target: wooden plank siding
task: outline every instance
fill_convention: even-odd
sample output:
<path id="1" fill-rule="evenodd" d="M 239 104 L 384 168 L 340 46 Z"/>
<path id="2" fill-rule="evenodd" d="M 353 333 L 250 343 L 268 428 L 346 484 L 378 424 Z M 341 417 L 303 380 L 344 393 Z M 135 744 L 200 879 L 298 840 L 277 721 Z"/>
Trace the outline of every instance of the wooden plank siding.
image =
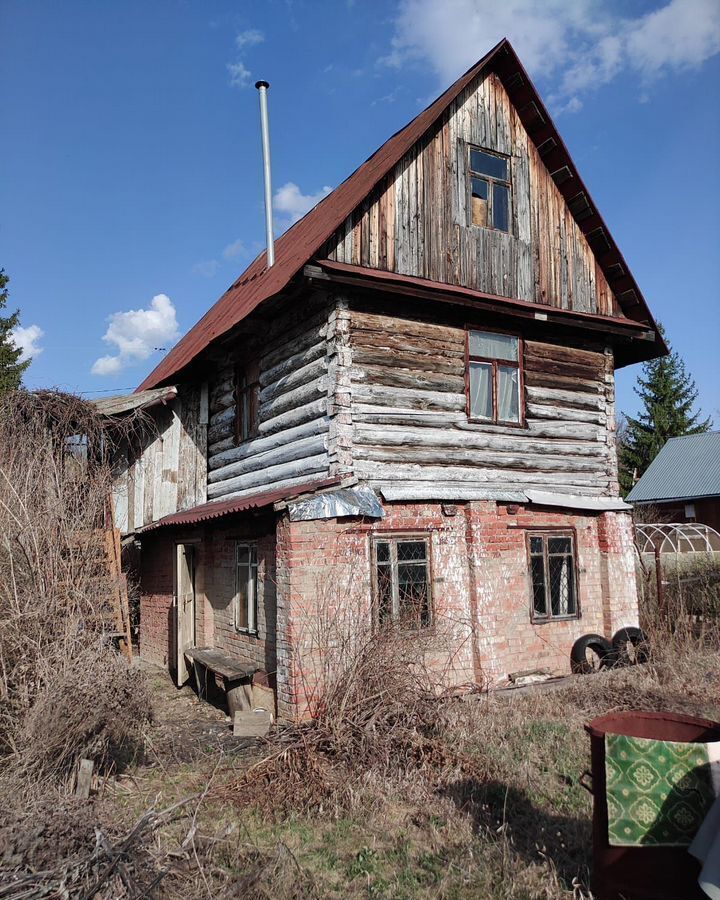
<path id="1" fill-rule="evenodd" d="M 179 387 L 177 398 L 165 405 L 154 407 L 146 413 L 149 420 L 143 434 L 134 436 L 132 445 L 123 447 L 115 458 L 113 491 L 116 526 L 123 533 L 133 532 L 167 515 L 204 503 L 207 498 L 207 386 L 202 384 Z"/>
<path id="2" fill-rule="evenodd" d="M 461 483 L 497 491 L 521 491 L 527 487 L 588 496 L 614 496 L 618 493 L 614 445 L 614 389 L 611 352 L 600 346 L 587 349 L 529 339 L 523 341 L 525 423 L 521 427 L 468 421 L 465 387 L 465 328 L 354 309 L 350 310 L 350 368 L 352 459 L 354 475 L 377 486 L 391 482 L 433 482 L 439 486 Z"/>
<path id="3" fill-rule="evenodd" d="M 419 142 L 331 239 L 321 255 L 340 261 L 459 285 L 489 293 L 561 308 L 610 315 L 623 314 L 586 240 L 539 155 L 498 77 L 491 73 L 472 84 L 452 103 L 434 130 Z M 511 157 L 512 202 L 512 227 L 509 233 L 471 225 L 468 204 L 468 146 L 483 147 Z"/>

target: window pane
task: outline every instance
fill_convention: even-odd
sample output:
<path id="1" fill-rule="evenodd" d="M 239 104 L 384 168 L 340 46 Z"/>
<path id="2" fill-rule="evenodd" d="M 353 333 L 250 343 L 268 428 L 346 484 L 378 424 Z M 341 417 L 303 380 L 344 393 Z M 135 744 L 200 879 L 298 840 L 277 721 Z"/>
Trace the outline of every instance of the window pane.
<path id="1" fill-rule="evenodd" d="M 530 538 L 530 546 L 532 554 L 543 554 L 543 541 L 542 537 L 534 536 Z"/>
<path id="2" fill-rule="evenodd" d="M 469 349 L 470 355 L 494 359 L 512 361 L 518 361 L 518 338 L 513 336 L 480 331 L 469 331 Z"/>
<path id="3" fill-rule="evenodd" d="M 378 542 L 376 545 L 376 554 L 378 562 L 389 562 L 390 558 L 390 548 L 389 543 L 385 542 Z"/>
<path id="4" fill-rule="evenodd" d="M 504 158 L 490 154 L 480 150 L 471 150 L 471 171 L 504 180 L 508 180 L 508 160 Z"/>
<path id="5" fill-rule="evenodd" d="M 574 612 L 574 604 L 571 600 L 571 595 L 575 595 L 572 574 L 572 561 L 570 556 L 550 556 L 549 561 L 550 593 L 551 597 L 551 611 L 553 616 L 561 616 L 568 615 Z"/>
<path id="6" fill-rule="evenodd" d="M 399 563 L 397 568 L 398 586 L 399 618 L 407 624 L 416 625 L 429 625 L 429 607 L 428 600 L 427 567 L 424 561 L 422 563 Z"/>
<path id="7" fill-rule="evenodd" d="M 496 229 L 504 231 L 509 231 L 509 190 L 507 186 L 497 184 L 493 184 L 493 225 Z"/>
<path id="8" fill-rule="evenodd" d="M 377 566 L 378 609 L 378 620 L 380 624 L 389 623 L 392 619 L 392 570 L 389 564 L 382 564 Z"/>
<path id="9" fill-rule="evenodd" d="M 489 187 L 487 182 L 481 179 L 473 178 L 471 183 L 472 185 L 472 223 L 475 225 L 484 226 L 488 226 L 488 195 Z"/>
<path id="10" fill-rule="evenodd" d="M 248 614 L 249 599 L 248 569 L 244 567 L 238 567 L 238 580 L 237 601 L 236 624 L 238 628 L 246 629 L 249 627 Z"/>
<path id="11" fill-rule="evenodd" d="M 411 561 L 424 561 L 426 558 L 426 545 L 425 541 L 400 541 L 397 546 L 397 558 L 399 563 Z"/>
<path id="12" fill-rule="evenodd" d="M 531 556 L 531 567 L 534 611 L 537 616 L 543 616 L 547 615 L 547 606 L 545 585 L 544 564 L 543 556 Z M 542 542 L 541 538 L 534 538 L 530 540 L 537 540 Z"/>
<path id="13" fill-rule="evenodd" d="M 571 538 L 566 536 L 561 537 L 548 537 L 548 552 L 552 554 L 571 554 Z"/>
<path id="14" fill-rule="evenodd" d="M 519 422 L 519 371 L 517 367 L 498 366 L 498 419 L 504 421 Z"/>
<path id="15" fill-rule="evenodd" d="M 492 397 L 492 366 L 487 363 L 480 363 L 470 362 L 469 367 L 470 417 L 492 419 L 493 414 Z"/>

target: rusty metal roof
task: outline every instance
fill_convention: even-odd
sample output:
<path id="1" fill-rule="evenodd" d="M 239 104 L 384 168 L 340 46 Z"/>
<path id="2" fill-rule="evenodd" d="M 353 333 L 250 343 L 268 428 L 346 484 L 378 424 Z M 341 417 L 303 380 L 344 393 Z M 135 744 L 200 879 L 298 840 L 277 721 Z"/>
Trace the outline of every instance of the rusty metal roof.
<path id="1" fill-rule="evenodd" d="M 244 497 L 208 502 L 189 509 L 168 515 L 138 530 L 143 533 L 163 527 L 172 526 L 193 525 L 232 514 L 255 509 L 267 508 L 278 502 L 291 499 L 326 488 L 335 487 L 342 481 L 338 478 L 330 478 L 321 480 L 311 481 L 289 488 L 262 492 Z"/>
<path id="2" fill-rule="evenodd" d="M 580 206 L 569 205 L 581 229 L 593 245 L 592 235 L 599 235 L 596 253 L 599 264 L 612 283 L 624 313 L 630 318 L 645 322 L 656 331 L 658 348 L 665 346 L 645 301 L 620 252 L 581 179 L 567 150 L 535 88 L 508 40 L 503 39 L 418 116 L 389 139 L 349 177 L 275 242 L 276 265 L 267 269 L 265 252 L 261 253 L 241 276 L 200 320 L 172 349 L 137 389 L 143 390 L 169 383 L 214 341 L 239 323 L 264 301 L 282 291 L 309 260 L 313 258 L 344 221 L 440 117 L 457 96 L 485 69 L 496 72 L 501 79 L 530 137 L 538 147 L 543 147 L 543 161 L 552 173 L 568 168 L 558 188 L 567 201 L 582 197 Z"/>

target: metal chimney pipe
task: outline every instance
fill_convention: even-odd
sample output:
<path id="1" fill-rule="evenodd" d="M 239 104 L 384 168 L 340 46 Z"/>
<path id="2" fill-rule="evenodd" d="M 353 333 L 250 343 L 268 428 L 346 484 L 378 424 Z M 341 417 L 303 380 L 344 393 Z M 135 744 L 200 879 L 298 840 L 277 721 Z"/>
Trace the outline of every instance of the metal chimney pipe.
<path id="1" fill-rule="evenodd" d="M 259 93 L 263 159 L 265 212 L 266 220 L 266 239 L 267 267 L 272 267 L 275 261 L 272 204 L 271 165 L 270 154 L 269 124 L 267 98 L 267 91 L 270 85 L 267 81 L 258 81 L 255 85 Z"/>

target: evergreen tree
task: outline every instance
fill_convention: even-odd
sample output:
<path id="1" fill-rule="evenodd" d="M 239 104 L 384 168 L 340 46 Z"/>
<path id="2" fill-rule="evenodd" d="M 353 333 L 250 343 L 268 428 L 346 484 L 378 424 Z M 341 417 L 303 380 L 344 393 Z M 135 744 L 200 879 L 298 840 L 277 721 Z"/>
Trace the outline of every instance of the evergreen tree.
<path id="1" fill-rule="evenodd" d="M 10 390 L 18 389 L 21 385 L 22 375 L 30 364 L 30 359 L 20 363 L 21 350 L 15 346 L 11 338 L 11 332 L 17 325 L 19 321 L 19 312 L 18 311 L 8 316 L 0 316 L 0 395 Z M 7 305 L 8 295 L 7 285 L 10 279 L 0 267 L 0 311 Z"/>
<path id="2" fill-rule="evenodd" d="M 669 438 L 706 432 L 712 425 L 710 418 L 700 420 L 701 413 L 693 411 L 698 394 L 695 384 L 678 353 L 671 348 L 671 353 L 667 356 L 644 363 L 635 391 L 642 401 L 643 407 L 637 418 L 627 416 L 619 448 L 620 482 L 623 493 L 627 493 L 636 481 L 645 471 Z M 663 336 L 665 330 L 659 326 Z"/>

